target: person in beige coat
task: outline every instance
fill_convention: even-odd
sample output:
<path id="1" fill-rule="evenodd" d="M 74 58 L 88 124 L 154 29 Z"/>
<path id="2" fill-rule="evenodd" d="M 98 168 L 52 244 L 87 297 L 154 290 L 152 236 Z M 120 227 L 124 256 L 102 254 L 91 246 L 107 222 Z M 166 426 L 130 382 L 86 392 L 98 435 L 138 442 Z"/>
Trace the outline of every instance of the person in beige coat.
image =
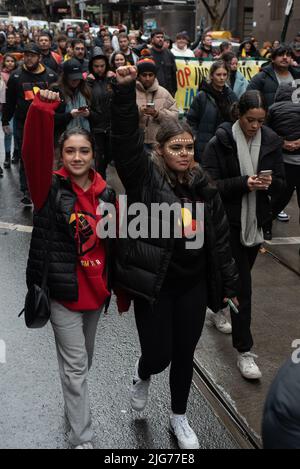
<path id="1" fill-rule="evenodd" d="M 144 130 L 145 136 L 144 141 L 146 150 L 151 151 L 156 143 L 156 135 L 160 127 L 163 123 L 172 119 L 178 120 L 179 112 L 175 101 L 171 94 L 163 87 L 159 85 L 156 75 L 157 71 L 154 59 L 150 56 L 150 52 L 147 49 L 142 52 L 142 57 L 137 63 L 138 76 L 137 81 L 136 88 L 137 103 L 139 111 L 139 117 L 140 127 Z"/>

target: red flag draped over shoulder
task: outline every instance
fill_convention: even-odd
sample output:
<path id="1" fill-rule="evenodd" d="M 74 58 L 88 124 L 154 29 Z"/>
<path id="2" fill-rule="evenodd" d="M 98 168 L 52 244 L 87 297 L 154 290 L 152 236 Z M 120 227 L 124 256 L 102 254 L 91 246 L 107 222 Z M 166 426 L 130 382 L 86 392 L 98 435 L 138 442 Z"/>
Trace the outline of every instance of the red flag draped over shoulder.
<path id="1" fill-rule="evenodd" d="M 35 98 L 29 109 L 25 123 L 23 140 L 22 155 L 30 194 L 36 210 L 38 210 L 43 206 L 47 199 L 52 182 L 53 165 L 54 157 L 54 114 L 55 110 L 59 105 L 59 101 L 49 103 L 41 101 L 39 93 Z"/>

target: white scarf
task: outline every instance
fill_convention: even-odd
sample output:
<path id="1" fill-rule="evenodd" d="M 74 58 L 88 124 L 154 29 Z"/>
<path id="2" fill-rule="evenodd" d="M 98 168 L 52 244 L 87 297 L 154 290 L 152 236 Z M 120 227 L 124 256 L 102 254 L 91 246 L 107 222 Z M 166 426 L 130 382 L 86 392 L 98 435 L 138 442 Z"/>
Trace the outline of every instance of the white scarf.
<path id="1" fill-rule="evenodd" d="M 237 150 L 241 174 L 243 176 L 252 176 L 257 174 L 258 161 L 261 147 L 261 128 L 257 133 L 254 138 L 247 142 L 245 135 L 240 126 L 239 120 L 233 126 L 232 130 L 234 139 L 237 145 Z M 263 243 L 264 239 L 262 229 L 258 229 L 256 213 L 256 191 L 254 191 L 244 195 L 242 199 L 241 222 L 241 244 L 247 247 L 252 247 L 257 245 Z"/>

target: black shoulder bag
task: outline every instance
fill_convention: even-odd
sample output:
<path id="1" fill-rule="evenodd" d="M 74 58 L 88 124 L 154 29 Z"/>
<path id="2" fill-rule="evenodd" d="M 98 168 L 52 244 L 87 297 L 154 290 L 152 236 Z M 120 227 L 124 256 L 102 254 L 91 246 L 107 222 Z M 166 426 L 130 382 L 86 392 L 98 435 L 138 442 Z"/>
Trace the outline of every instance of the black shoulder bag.
<path id="1" fill-rule="evenodd" d="M 18 317 L 20 317 L 24 312 L 26 326 L 31 329 L 35 329 L 44 327 L 50 319 L 51 313 L 50 296 L 47 284 L 49 268 L 50 256 L 52 246 L 54 231 L 54 210 L 50 207 L 51 219 L 50 233 L 47 242 L 47 248 L 45 254 L 45 259 L 41 286 L 35 284 L 30 287 L 25 298 L 25 306 Z"/>

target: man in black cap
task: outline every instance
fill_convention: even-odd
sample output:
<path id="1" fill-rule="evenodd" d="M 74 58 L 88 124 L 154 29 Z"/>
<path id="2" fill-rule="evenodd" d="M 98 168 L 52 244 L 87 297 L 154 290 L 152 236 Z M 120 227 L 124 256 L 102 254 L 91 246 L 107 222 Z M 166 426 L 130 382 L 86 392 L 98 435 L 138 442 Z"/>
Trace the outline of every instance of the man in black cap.
<path id="1" fill-rule="evenodd" d="M 16 138 L 18 142 L 18 148 L 22 149 L 23 131 L 28 110 L 35 96 L 40 89 L 46 89 L 57 80 L 57 75 L 51 70 L 44 66 L 41 62 L 41 53 L 38 45 L 34 43 L 30 43 L 25 46 L 24 51 L 24 63 L 16 70 L 12 72 L 8 81 L 6 95 L 6 102 L 3 107 L 2 121 L 3 131 L 7 133 L 10 132 L 9 123 L 14 115 L 16 122 Z M 31 205 L 31 201 L 27 186 L 23 163 L 21 158 L 20 171 L 20 188 L 23 193 L 23 197 L 21 201 L 25 206 Z"/>
<path id="2" fill-rule="evenodd" d="M 51 50 L 52 42 L 52 34 L 48 31 L 42 31 L 38 39 L 38 44 L 41 51 L 41 55 L 42 59 L 41 61 L 44 65 L 58 74 L 62 72 L 61 71 L 62 59 L 60 55 L 55 52 Z"/>
<path id="3" fill-rule="evenodd" d="M 163 30 L 153 30 L 151 34 L 151 53 L 153 58 L 156 64 L 157 70 L 157 77 L 159 84 L 168 90 L 170 94 L 174 97 L 176 93 L 177 89 L 176 63 L 173 55 L 170 50 L 164 48 L 164 38 L 165 36 Z"/>

